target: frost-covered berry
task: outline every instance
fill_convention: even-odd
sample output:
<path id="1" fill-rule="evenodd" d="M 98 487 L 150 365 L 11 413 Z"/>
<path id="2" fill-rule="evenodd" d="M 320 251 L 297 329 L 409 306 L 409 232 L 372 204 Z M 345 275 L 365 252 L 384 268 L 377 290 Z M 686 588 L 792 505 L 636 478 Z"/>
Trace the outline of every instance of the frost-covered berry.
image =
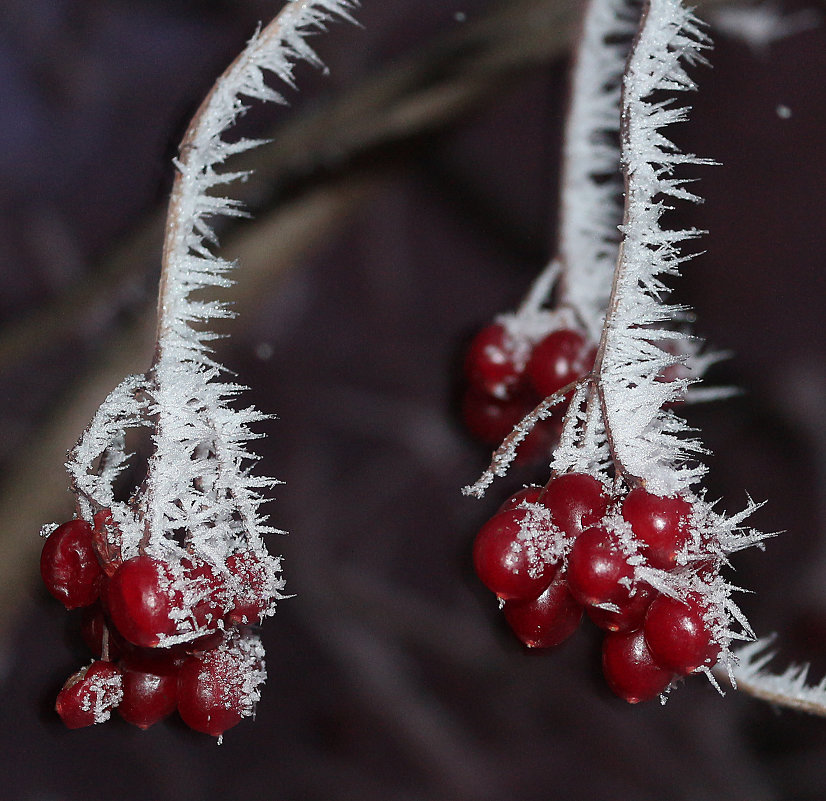
<path id="1" fill-rule="evenodd" d="M 549 334 L 534 347 L 526 368 L 526 374 L 535 390 L 543 397 L 550 396 L 570 383 L 579 379 L 592 369 L 594 361 L 595 351 L 589 344 L 583 335 L 576 331 L 565 329 L 560 329 Z"/>
<path id="2" fill-rule="evenodd" d="M 676 565 L 676 556 L 690 538 L 690 529 L 689 524 L 692 508 L 691 503 L 681 496 L 665 497 L 652 494 L 640 486 L 630 492 L 623 503 L 622 510 L 622 517 L 630 523 L 635 536 L 644 546 L 642 552 L 651 566 L 665 570 L 673 569 Z"/>
<path id="3" fill-rule="evenodd" d="M 531 486 L 525 487 L 512 495 L 502 504 L 498 510 L 500 512 L 516 508 L 522 505 L 527 504 L 536 503 L 543 492 L 543 488 L 539 486 Z"/>
<path id="4" fill-rule="evenodd" d="M 226 643 L 220 647 L 200 655 L 189 657 L 180 670 L 178 677 L 178 712 L 187 725 L 196 730 L 214 736 L 219 736 L 240 722 L 242 718 L 251 715 L 259 698 L 259 687 L 266 677 L 263 661 L 263 649 L 257 637 L 247 636 Z"/>
<path id="5" fill-rule="evenodd" d="M 655 662 L 647 646 L 642 630 L 608 633 L 603 640 L 602 657 L 604 675 L 609 686 L 614 693 L 630 703 L 637 703 L 651 699 L 663 692 L 672 680 L 673 674 Z"/>
<path id="6" fill-rule="evenodd" d="M 224 615 L 224 597 L 226 590 L 224 577 L 208 563 L 185 557 L 181 560 L 184 575 L 185 595 L 189 612 L 196 628 L 202 630 L 216 630 Z"/>
<path id="7" fill-rule="evenodd" d="M 236 594 L 235 601 L 227 617 L 230 622 L 236 624 L 257 623 L 269 608 L 272 600 L 271 577 L 266 564 L 252 550 L 231 555 L 226 561 L 227 569 L 235 581 Z"/>
<path id="8" fill-rule="evenodd" d="M 597 524 L 604 515 L 608 507 L 610 500 L 602 483 L 592 476 L 580 473 L 568 473 L 557 476 L 549 482 L 541 499 L 542 503 L 550 510 L 554 524 L 569 537 L 575 538 L 585 530 Z"/>
<path id="9" fill-rule="evenodd" d="M 607 631 L 625 631 L 634 630 L 642 627 L 647 610 L 657 595 L 656 591 L 647 584 L 639 583 L 634 586 L 634 592 L 629 594 L 625 599 L 613 602 L 619 609 L 613 610 L 593 606 L 589 606 L 587 610 L 589 618 L 599 627 Z"/>
<path id="10" fill-rule="evenodd" d="M 477 333 L 471 342 L 465 359 L 464 370 L 467 381 L 471 387 L 500 399 L 504 399 L 510 396 L 520 383 L 524 366 L 518 363 L 511 338 L 504 326 L 495 323 L 486 326 Z"/>
<path id="11" fill-rule="evenodd" d="M 71 729 L 80 728 L 109 720 L 112 709 L 118 706 L 123 696 L 122 681 L 122 674 L 119 668 L 109 661 L 97 661 L 73 674 L 64 685 L 57 697 L 55 709 L 65 725 Z"/>
<path id="12" fill-rule="evenodd" d="M 504 605 L 504 616 L 516 636 L 527 646 L 533 648 L 547 648 L 555 646 L 567 639 L 577 630 L 582 617 L 583 608 L 571 595 L 564 577 L 559 575 L 537 599 L 524 601 L 514 600 L 506 601 Z"/>
<path id="13" fill-rule="evenodd" d="M 112 622 L 122 636 L 135 645 L 149 647 L 157 646 L 161 637 L 175 634 L 178 626 L 172 616 L 173 610 L 182 608 L 182 593 L 175 585 L 174 577 L 166 563 L 145 555 L 140 555 L 124 562 L 109 581 L 106 592 L 106 603 Z"/>
<path id="14" fill-rule="evenodd" d="M 685 601 L 663 596 L 658 597 L 650 606 L 646 615 L 644 631 L 647 644 L 653 657 L 660 666 L 681 674 L 688 674 L 703 666 L 714 666 L 721 651 L 705 619 L 706 610 L 697 597 L 691 594 Z"/>
<path id="15" fill-rule="evenodd" d="M 40 568 L 42 579 L 48 591 L 68 609 L 83 607 L 93 604 L 99 596 L 101 582 L 103 574 L 94 550 L 92 539 L 93 533 L 89 524 L 82 520 L 73 520 L 61 525 L 50 534 L 45 542 L 41 553 Z"/>
<path id="16" fill-rule="evenodd" d="M 532 509 L 518 507 L 495 514 L 480 530 L 474 542 L 473 559 L 477 574 L 484 585 L 503 600 L 528 600 L 537 598 L 550 583 L 558 567 L 546 556 L 552 530 L 549 518 L 537 515 Z"/>
<path id="17" fill-rule="evenodd" d="M 608 603 L 620 604 L 627 599 L 634 572 L 618 542 L 617 537 L 601 526 L 595 526 L 583 532 L 576 540 L 568 556 L 567 580 L 573 596 L 583 605 L 596 605 Z"/>
<path id="18" fill-rule="evenodd" d="M 139 652 L 127 655 L 120 663 L 123 676 L 123 697 L 117 711 L 124 720 L 143 729 L 147 729 L 173 712 L 176 708 L 179 665 L 175 659 L 149 659 Z"/>

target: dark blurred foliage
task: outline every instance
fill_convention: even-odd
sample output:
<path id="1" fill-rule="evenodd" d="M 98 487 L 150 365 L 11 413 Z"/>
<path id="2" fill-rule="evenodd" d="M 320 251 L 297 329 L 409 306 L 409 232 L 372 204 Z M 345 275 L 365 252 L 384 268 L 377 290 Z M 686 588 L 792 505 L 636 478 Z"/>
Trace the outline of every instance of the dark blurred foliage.
<path id="1" fill-rule="evenodd" d="M 589 799 L 696 801 L 820 800 L 826 780 L 826 721 L 775 711 L 734 692 L 722 698 L 701 678 L 692 679 L 666 703 L 631 707 L 611 696 L 599 674 L 598 636 L 587 626 L 554 654 L 526 654 L 505 632 L 495 603 L 470 575 L 468 554 L 474 531 L 513 486 L 544 475 L 519 470 L 479 504 L 458 494 L 486 464 L 486 453 L 467 439 L 452 414 L 457 354 L 472 329 L 513 304 L 551 253 L 565 63 L 533 69 L 452 125 L 389 157 L 380 180 L 334 236 L 323 240 L 234 325 L 219 355 L 252 389 L 246 398 L 278 416 L 257 446 L 266 471 L 286 480 L 271 508 L 274 522 L 292 533 L 270 546 L 283 554 L 291 598 L 263 628 L 270 676 L 256 719 L 228 733 L 222 747 L 172 721 L 142 733 L 117 720 L 90 730 L 65 732 L 51 710 L 57 687 L 86 658 L 78 643 L 75 623 L 35 585 L 33 565 L 22 566 L 32 583 L 2 647 L 2 795 L 27 801 L 239 799 L 401 801 Z M 826 69 L 826 31 L 820 28 L 775 44 L 763 55 L 719 36 L 710 68 L 700 70 L 692 120 L 674 135 L 683 147 L 724 165 L 699 170 L 705 205 L 679 213 L 681 222 L 710 230 L 680 283 L 679 296 L 697 309 L 699 333 L 735 355 L 714 377 L 744 387 L 738 399 L 689 411 L 712 450 L 708 491 L 732 512 L 744 505 L 746 492 L 769 503 L 753 519 L 758 528 L 787 532 L 759 551 L 735 557 L 735 582 L 758 591 L 741 599 L 758 633 L 780 630 L 779 646 L 788 658 L 812 659 L 818 677 L 826 670 L 826 571 L 824 502 L 826 442 L 823 254 L 826 250 L 826 111 L 821 90 Z M 216 75 L 277 5 L 263 0 L 4 0 L 0 9 L 0 273 L 0 324 L 9 328 L 90 277 L 103 257 L 162 201 L 171 183 L 170 161 L 185 123 Z M 364 29 L 338 25 L 316 43 L 332 74 L 299 70 L 301 88 L 283 118 L 323 103 L 438 35 L 498 4 L 481 0 L 367 0 L 358 15 Z M 0 398 L 0 469 L 11 469 L 122 321 L 117 312 L 88 319 L 80 302 L 66 336 L 23 363 L 6 363 Z M 153 274 L 124 289 L 150 308 Z"/>

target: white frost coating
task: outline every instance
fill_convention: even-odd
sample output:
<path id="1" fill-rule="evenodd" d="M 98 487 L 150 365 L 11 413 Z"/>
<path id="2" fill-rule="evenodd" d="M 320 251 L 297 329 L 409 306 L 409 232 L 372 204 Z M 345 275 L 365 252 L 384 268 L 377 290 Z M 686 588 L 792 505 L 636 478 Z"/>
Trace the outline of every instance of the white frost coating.
<path id="1" fill-rule="evenodd" d="M 816 685 L 808 684 L 808 665 L 791 665 L 781 674 L 772 673 L 764 668 L 774 658 L 775 652 L 771 650 L 774 640 L 774 636 L 766 638 L 762 638 L 738 649 L 734 653 L 735 660 L 740 662 L 730 669 L 732 683 L 752 695 L 773 704 L 826 717 L 826 676 Z"/>
<path id="2" fill-rule="evenodd" d="M 695 89 L 683 66 L 701 61 L 700 51 L 709 43 L 695 16 L 675 0 L 651 0 L 626 70 L 623 92 L 622 155 L 626 181 L 626 203 L 620 255 L 603 336 L 602 362 L 597 365 L 607 427 L 613 437 L 614 457 L 628 474 L 644 480 L 651 491 L 666 496 L 685 489 L 704 475 L 705 467 L 687 460 L 703 450 L 697 441 L 684 436 L 688 426 L 679 417 L 662 407 L 684 396 L 689 380 L 682 378 L 663 383 L 659 374 L 679 359 L 657 346 L 656 341 L 685 338 L 682 332 L 664 329 L 663 324 L 681 314 L 682 308 L 662 302 L 668 291 L 662 277 L 676 274 L 685 257 L 680 254 L 679 244 L 700 234 L 696 230 L 666 231 L 659 224 L 668 199 L 699 200 L 684 188 L 685 180 L 672 176 L 676 167 L 686 164 L 706 164 L 711 162 L 681 152 L 661 133 L 662 128 L 685 119 L 689 110 L 653 94 Z"/>
<path id="3" fill-rule="evenodd" d="M 91 522 L 94 513 L 110 508 L 112 517 L 107 536 L 124 560 L 143 552 L 167 561 L 185 601 L 180 617 L 197 602 L 198 581 L 183 580 L 181 557 L 214 566 L 229 588 L 242 592 L 241 580 L 225 567 L 232 554 L 253 553 L 265 573 L 257 589 L 271 601 L 263 614 L 271 614 L 283 588 L 279 560 L 268 555 L 261 535 L 274 531 L 260 511 L 264 492 L 278 482 L 251 473 L 257 457 L 247 449 L 248 441 L 258 436 L 250 427 L 266 417 L 253 408 L 235 409 L 229 405 L 244 387 L 220 382 L 223 369 L 213 360 L 210 345 L 216 336 L 207 329 L 211 320 L 233 316 L 224 303 L 204 298 L 206 293 L 232 285 L 227 275 L 235 265 L 210 252 L 217 240 L 211 226 L 213 216 L 244 215 L 238 201 L 209 194 L 216 188 L 244 177 L 244 173 L 219 170 L 228 157 L 262 144 L 256 140 L 224 141 L 223 136 L 246 110 L 248 101 L 283 102 L 281 96 L 265 84 L 266 72 L 292 87 L 294 65 L 301 60 L 321 65 L 304 38 L 337 17 L 348 19 L 356 0 L 291 0 L 269 26 L 255 34 L 246 48 L 219 79 L 197 113 L 181 145 L 167 223 L 158 311 L 158 338 L 154 363 L 145 375 L 127 377 L 107 398 L 72 452 L 68 465 L 81 516 Z M 128 467 L 138 467 L 148 454 L 135 454 L 133 439 L 142 430 L 152 435 L 145 478 L 126 501 L 117 498 L 116 482 Z M 180 633 L 162 643 L 194 638 L 202 633 L 193 622 L 181 622 Z M 231 592 L 226 596 L 225 609 L 232 608 Z"/>
<path id="4" fill-rule="evenodd" d="M 599 340 L 618 250 L 617 227 L 622 217 L 620 194 L 618 141 L 622 74 L 639 14 L 638 7 L 625 0 L 591 0 L 587 7 L 571 83 L 568 113 L 564 135 L 559 224 L 559 255 L 563 268 L 558 301 L 573 309 L 593 342 Z"/>

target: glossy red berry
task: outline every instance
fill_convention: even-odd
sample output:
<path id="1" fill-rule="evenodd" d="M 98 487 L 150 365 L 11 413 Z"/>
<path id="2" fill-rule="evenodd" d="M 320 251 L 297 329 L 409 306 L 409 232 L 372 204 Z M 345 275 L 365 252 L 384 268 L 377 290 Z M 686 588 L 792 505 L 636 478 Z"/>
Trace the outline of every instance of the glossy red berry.
<path id="1" fill-rule="evenodd" d="M 68 609 L 89 606 L 98 599 L 103 574 L 94 550 L 92 540 L 93 531 L 89 524 L 82 520 L 73 520 L 61 525 L 48 536 L 42 549 L 40 564 L 41 576 L 48 591 Z"/>
<path id="2" fill-rule="evenodd" d="M 127 655 L 119 664 L 123 674 L 123 697 L 117 711 L 124 720 L 144 730 L 169 715 L 177 706 L 178 665 L 173 659 L 159 660 L 144 659 L 140 653 Z"/>
<path id="3" fill-rule="evenodd" d="M 576 331 L 566 329 L 562 329 L 551 333 L 535 346 L 526 368 L 526 374 L 535 390 L 543 397 L 550 396 L 567 385 L 583 376 L 593 367 L 595 352 L 583 335 Z"/>
<path id="4" fill-rule="evenodd" d="M 537 598 L 550 583 L 558 566 L 547 559 L 546 552 L 552 531 L 549 521 L 538 516 L 527 508 L 515 508 L 495 514 L 480 530 L 474 542 L 473 559 L 476 572 L 482 583 L 503 600 L 527 600 Z"/>
<path id="5" fill-rule="evenodd" d="M 470 387 L 463 396 L 461 411 L 463 422 L 470 433 L 481 442 L 491 445 L 497 445 L 510 434 L 516 424 L 533 409 L 538 401 L 533 396 L 520 393 L 511 398 L 501 400 Z"/>
<path id="6" fill-rule="evenodd" d="M 634 573 L 615 536 L 602 527 L 597 526 L 586 530 L 577 538 L 569 554 L 568 561 L 567 579 L 571 592 L 578 602 L 586 606 L 608 603 L 623 603 L 627 598 Z"/>
<path id="7" fill-rule="evenodd" d="M 97 661 L 78 671 L 69 678 L 57 696 L 55 709 L 67 727 L 73 729 L 84 727 L 105 721 L 110 717 L 111 710 L 118 706 L 122 698 L 122 674 L 119 668 L 110 662 Z"/>
<path id="8" fill-rule="evenodd" d="M 532 504 L 537 502 L 543 491 L 543 487 L 533 486 L 525 487 L 512 495 L 502 504 L 498 510 L 500 512 L 516 508 L 525 504 Z"/>
<path id="9" fill-rule="evenodd" d="M 516 636 L 527 646 L 533 648 L 547 648 L 555 646 L 567 639 L 577 630 L 582 617 L 583 607 L 576 602 L 570 593 L 564 577 L 558 575 L 545 591 L 537 599 L 525 601 L 511 600 L 504 603 L 504 616 Z"/>
<path id="10" fill-rule="evenodd" d="M 602 518 L 607 510 L 610 500 L 602 483 L 592 476 L 580 473 L 570 473 L 560 475 L 550 481 L 540 501 L 551 511 L 553 523 L 569 537 L 575 538 L 585 530 L 597 524 Z"/>
<path id="11" fill-rule="evenodd" d="M 490 324 L 481 329 L 472 340 L 465 359 L 464 372 L 470 386 L 489 395 L 502 399 L 509 397 L 521 381 L 524 365 L 518 364 L 514 348 L 514 343 L 505 328 L 499 324 Z"/>
<path id="12" fill-rule="evenodd" d="M 607 631 L 626 631 L 638 629 L 642 627 L 647 610 L 658 593 L 647 584 L 641 583 L 635 586 L 633 594 L 629 593 L 625 599 L 614 603 L 619 607 L 617 611 L 592 606 L 587 609 L 590 619 L 599 627 Z"/>
<path id="13" fill-rule="evenodd" d="M 673 677 L 672 673 L 655 662 L 647 646 L 642 630 L 609 633 L 604 637 L 602 653 L 603 673 L 610 688 L 617 695 L 630 703 L 636 703 L 654 698 L 666 689 Z"/>
<path id="14" fill-rule="evenodd" d="M 685 602 L 662 595 L 651 604 L 646 615 L 644 631 L 647 644 L 654 659 L 662 667 L 680 674 L 688 674 L 703 666 L 713 666 L 719 656 L 720 648 L 704 618 L 706 610 L 695 596 L 690 596 Z"/>
<path id="15" fill-rule="evenodd" d="M 157 646 L 161 637 L 176 634 L 178 627 L 176 621 L 171 617 L 173 610 L 182 608 L 182 596 L 180 590 L 176 588 L 174 578 L 168 566 L 163 562 L 145 555 L 140 555 L 124 562 L 109 581 L 106 593 L 107 608 L 112 621 L 120 634 L 133 644 L 146 647 Z"/>
<path id="16" fill-rule="evenodd" d="M 682 496 L 665 497 L 652 494 L 641 487 L 637 487 L 628 494 L 622 506 L 622 516 L 630 523 L 635 536 L 643 545 L 642 552 L 651 566 L 665 570 L 673 569 L 677 563 L 677 555 L 690 538 L 690 528 L 689 523 L 692 511 L 692 505 Z"/>
<path id="17" fill-rule="evenodd" d="M 234 624 L 257 623 L 269 608 L 272 601 L 271 577 L 266 565 L 252 550 L 231 555 L 226 562 L 227 569 L 235 581 L 233 589 L 236 593 L 234 604 L 227 616 L 228 620 Z"/>
<path id="18" fill-rule="evenodd" d="M 230 648 L 221 647 L 198 656 L 190 656 L 182 666 L 178 678 L 178 712 L 187 725 L 196 730 L 214 736 L 219 736 L 228 729 L 238 724 L 243 717 L 251 713 L 255 698 L 250 693 L 256 691 L 257 683 L 251 672 L 256 670 Z"/>

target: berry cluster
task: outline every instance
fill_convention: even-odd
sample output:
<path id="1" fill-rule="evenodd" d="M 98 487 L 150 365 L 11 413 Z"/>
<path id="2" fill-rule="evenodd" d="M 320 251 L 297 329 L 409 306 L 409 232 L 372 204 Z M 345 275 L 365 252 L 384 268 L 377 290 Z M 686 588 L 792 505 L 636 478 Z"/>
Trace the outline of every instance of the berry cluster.
<path id="1" fill-rule="evenodd" d="M 275 559 L 251 550 L 233 554 L 219 567 L 193 557 L 162 559 L 142 553 L 128 559 L 121 559 L 118 530 L 108 509 L 94 515 L 93 526 L 81 518 L 62 524 L 48 535 L 41 554 L 41 574 L 48 591 L 68 609 L 84 608 L 82 635 L 97 661 L 73 674 L 58 695 L 56 709 L 68 728 L 78 728 L 107 720 L 115 707 L 125 720 L 145 729 L 177 709 L 181 717 L 192 729 L 217 736 L 253 713 L 259 686 L 265 678 L 261 640 L 247 628 L 269 613 L 278 594 Z"/>
<path id="2" fill-rule="evenodd" d="M 593 367 L 596 349 L 580 331 L 562 328 L 546 333 L 536 342 L 505 322 L 496 322 L 483 327 L 471 341 L 464 363 L 464 373 L 467 384 L 462 401 L 462 415 L 465 425 L 474 437 L 489 445 L 497 445 L 509 434 L 516 424 L 542 400 L 585 375 Z M 560 419 L 553 417 L 535 426 L 522 448 L 521 455 L 523 459 L 535 454 L 544 458 L 559 438 Z"/>
<path id="3" fill-rule="evenodd" d="M 682 496 L 662 497 L 637 486 L 624 496 L 612 497 L 599 479 L 585 473 L 566 473 L 551 479 L 545 487 L 530 486 L 514 494 L 480 530 L 474 544 L 473 558 L 478 577 L 502 601 L 506 622 L 527 647 L 545 648 L 557 645 L 573 634 L 586 611 L 593 623 L 606 632 L 603 644 L 603 671 L 610 688 L 631 704 L 652 698 L 663 692 L 677 678 L 714 665 L 721 653 L 725 614 L 718 601 L 720 556 L 705 533 L 703 502 Z"/>

